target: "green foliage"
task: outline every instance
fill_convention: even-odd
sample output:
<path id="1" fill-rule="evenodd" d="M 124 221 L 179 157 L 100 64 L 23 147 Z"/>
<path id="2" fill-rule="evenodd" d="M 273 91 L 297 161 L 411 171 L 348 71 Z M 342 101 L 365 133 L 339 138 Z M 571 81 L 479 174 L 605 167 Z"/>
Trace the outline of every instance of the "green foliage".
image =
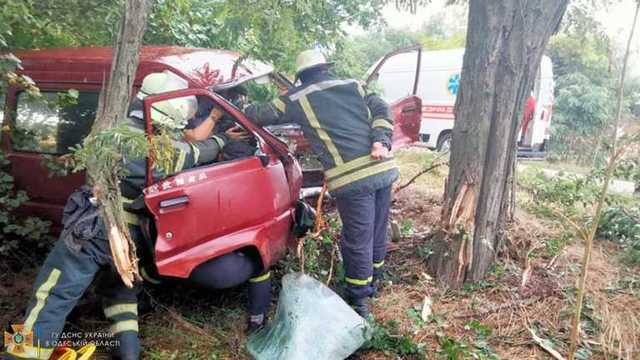
<path id="1" fill-rule="evenodd" d="M 40 247 L 49 245 L 51 239 L 48 235 L 49 231 L 50 223 L 34 217 L 19 218 L 15 216 L 14 211 L 29 199 L 24 191 L 16 190 L 14 186 L 14 178 L 5 172 L 0 170 L 0 228 L 2 228 L 2 232 L 0 232 L 0 256 L 7 256 L 20 247 L 27 245 L 31 246 L 35 245 Z M 3 152 L 0 152 L 0 168 L 4 168 L 9 165 L 9 161 L 5 156 Z"/>
<path id="2" fill-rule="evenodd" d="M 640 209 L 636 208 L 610 207 L 604 210 L 598 229 L 598 235 L 606 239 L 617 241 L 623 246 L 623 259 L 628 263 L 634 265 L 640 265 Z"/>
<path id="3" fill-rule="evenodd" d="M 283 70 L 293 70 L 295 57 L 299 51 L 317 46 L 330 47 L 345 35 L 342 29 L 344 24 L 357 24 L 367 27 L 377 24 L 385 1 L 343 0 L 320 1 L 316 0 L 299 1 L 259 0 L 244 1 L 178 0 L 157 0 L 150 18 L 145 40 L 146 44 L 172 44 L 184 46 L 231 49 L 239 51 L 254 58 L 266 60 L 278 65 Z"/>
<path id="4" fill-rule="evenodd" d="M 124 176 L 123 169 L 118 165 L 123 158 L 137 159 L 146 157 L 149 150 L 147 140 L 145 134 L 139 131 L 135 131 L 131 128 L 125 125 L 121 125 L 110 129 L 106 129 L 87 137 L 82 144 L 73 149 L 75 164 L 74 171 L 79 171 L 91 168 L 96 171 L 96 174 L 100 173 L 111 174 L 115 170 L 118 177 Z"/>
<path id="5" fill-rule="evenodd" d="M 551 207 L 562 211 L 567 215 L 575 214 L 594 202 L 598 193 L 599 189 L 593 178 L 589 177 L 574 175 L 561 175 L 550 177 L 539 171 L 532 173 L 526 173 L 518 178 L 518 182 L 521 187 L 532 195 L 532 201 L 527 205 L 529 209 L 538 214 L 550 217 L 555 217 L 549 209 Z"/>
<path id="6" fill-rule="evenodd" d="M 436 25 L 417 32 L 387 28 L 366 34 L 345 38 L 337 42 L 334 50 L 331 54 L 330 59 L 335 62 L 334 72 L 339 76 L 364 80 L 365 74 L 369 68 L 384 55 L 394 50 L 409 47 L 418 44 L 422 45 L 425 51 L 457 48 L 464 47 L 465 41 L 465 34 L 460 31 L 450 35 L 442 30 L 434 31 L 433 27 L 442 27 L 440 23 L 431 23 Z"/>
<path id="7" fill-rule="evenodd" d="M 542 256 L 549 257 L 553 257 L 559 255 L 564 248 L 573 241 L 575 235 L 569 231 L 565 231 L 559 236 L 550 238 L 545 240 L 545 246 L 541 254 Z"/>
<path id="8" fill-rule="evenodd" d="M 605 141 L 613 132 L 611 121 L 613 116 L 620 66 L 613 50 L 614 45 L 604 32 L 603 27 L 596 18 L 596 14 L 611 0 L 597 2 L 589 0 L 578 0 L 570 6 L 563 23 L 562 32 L 551 40 L 546 50 L 553 62 L 556 87 L 554 111 L 552 124 L 551 153 L 560 159 L 572 159 L 581 164 L 595 164 L 603 161 L 606 145 Z M 629 114 L 633 103 L 640 93 L 640 81 L 636 79 L 629 79 L 625 91 L 624 114 Z"/>
<path id="9" fill-rule="evenodd" d="M 426 358 L 426 345 L 422 343 L 416 343 L 409 332 L 401 332 L 398 327 L 398 323 L 392 319 L 383 324 L 372 322 L 372 337 L 365 345 L 366 348 L 383 352 L 386 356 L 394 356 L 402 358 L 412 357 L 417 358 Z"/>
<path id="10" fill-rule="evenodd" d="M 470 358 L 484 360 L 497 360 L 498 356 L 493 351 L 488 342 L 492 334 L 492 329 L 476 320 L 473 320 L 464 325 L 465 330 L 473 332 L 468 338 L 472 345 L 463 340 L 457 340 L 451 337 L 440 334 L 438 335 L 440 344 L 440 348 L 437 352 L 438 356 L 447 360 L 470 359 Z"/>
<path id="11" fill-rule="evenodd" d="M 389 1 L 341 0 L 322 1 L 318 0 L 290 1 L 271 0 L 229 1 L 203 0 L 153 0 L 153 6 L 144 40 L 144 44 L 175 45 L 193 47 L 218 48 L 239 51 L 244 54 L 276 64 L 283 70 L 292 70 L 296 54 L 301 50 L 317 46 L 331 48 L 346 35 L 343 29 L 344 24 L 356 24 L 365 28 L 380 25 L 382 8 Z M 35 48 L 110 45 L 119 21 L 122 0 L 51 0 L 47 1 L 25 0 L 8 0 L 0 4 L 0 48 Z M 402 6 L 416 1 L 401 1 Z"/>
<path id="12" fill-rule="evenodd" d="M 364 80 L 365 73 L 375 62 L 387 53 L 396 49 L 404 48 L 418 44 L 418 39 L 415 33 L 400 30 L 390 29 L 385 29 L 379 31 L 347 38 L 343 39 L 336 44 L 335 52 L 334 50 L 329 58 L 336 63 L 334 70 L 338 76 Z"/>
<path id="13" fill-rule="evenodd" d="M 46 1 L 28 0 L 7 0 L 0 3 L 0 48 L 30 48 L 63 47 L 91 45 L 107 45 L 111 43 L 112 33 L 119 18 L 121 0 L 50 0 Z"/>
<path id="14" fill-rule="evenodd" d="M 413 220 L 409 218 L 403 220 L 401 225 L 400 228 L 401 236 L 406 237 L 410 236 L 415 232 Z"/>
<path id="15" fill-rule="evenodd" d="M 596 84 L 582 73 L 572 73 L 558 79 L 558 88 L 554 111 L 554 117 L 552 151 L 564 159 L 575 159 L 579 163 L 588 164 L 593 162 L 595 150 L 599 148 L 603 141 L 602 134 L 608 127 L 611 117 L 614 92 L 609 86 Z"/>
<path id="16" fill-rule="evenodd" d="M 330 270 L 333 266 L 330 285 L 335 288 L 342 284 L 344 280 L 344 271 L 342 265 L 338 261 L 338 257 L 336 251 L 340 228 L 340 224 L 337 217 L 325 218 L 329 226 L 321 232 L 318 236 L 312 236 L 309 234 L 304 238 L 304 242 L 302 250 L 304 259 L 304 272 L 309 275 L 325 283 L 330 276 Z M 295 252 L 288 252 L 282 263 L 283 273 L 297 272 L 301 272 L 301 262 Z"/>

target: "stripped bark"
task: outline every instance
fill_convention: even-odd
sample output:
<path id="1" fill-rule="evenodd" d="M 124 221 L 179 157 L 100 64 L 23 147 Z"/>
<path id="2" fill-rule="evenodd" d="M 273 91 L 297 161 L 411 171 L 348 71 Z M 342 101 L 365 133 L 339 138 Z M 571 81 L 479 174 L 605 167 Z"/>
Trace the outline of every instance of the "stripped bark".
<path id="1" fill-rule="evenodd" d="M 504 214 L 508 209 L 506 192 L 515 159 L 516 137 L 519 129 L 524 101 L 537 72 L 544 49 L 551 35 L 556 32 L 569 0 L 530 0 L 525 2 L 517 0 L 496 1 L 470 0 L 467 39 L 460 84 L 455 107 L 456 120 L 453 128 L 449 176 L 446 184 L 440 234 L 436 238 L 430 270 L 440 282 L 456 288 L 466 281 L 479 281 L 487 273 L 493 261 L 501 237 Z"/>

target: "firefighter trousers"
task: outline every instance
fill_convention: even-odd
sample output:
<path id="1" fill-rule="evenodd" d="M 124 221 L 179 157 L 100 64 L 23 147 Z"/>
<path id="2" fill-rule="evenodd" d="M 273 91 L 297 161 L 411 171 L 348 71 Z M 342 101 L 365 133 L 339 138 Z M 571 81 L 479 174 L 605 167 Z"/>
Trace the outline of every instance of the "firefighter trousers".
<path id="1" fill-rule="evenodd" d="M 32 334 L 32 341 L 19 348 L 8 346 L 8 354 L 16 358 L 48 359 L 57 345 L 69 345 L 74 348 L 80 347 L 83 341 L 92 341 L 91 337 L 86 334 L 70 334 L 64 333 L 65 320 L 78 301 L 100 271 L 98 290 L 103 296 L 103 308 L 106 318 L 110 320 L 111 326 L 102 335 L 109 340 L 109 349 L 114 357 L 122 359 L 138 359 L 140 349 L 138 335 L 137 296 L 138 288 L 127 288 L 113 268 L 108 240 L 103 238 L 95 238 L 84 242 L 79 252 L 71 251 L 62 239 L 58 240 L 40 270 L 34 285 L 34 292 L 27 308 L 22 331 L 25 335 Z"/>
<path id="2" fill-rule="evenodd" d="M 343 225 L 340 246 L 344 262 L 347 300 L 352 301 L 358 301 L 372 295 L 374 291 L 374 278 L 378 278 L 382 275 L 386 250 L 388 221 L 391 196 L 391 185 L 371 192 L 357 192 L 337 197 L 336 200 L 339 213 Z"/>
<path id="3" fill-rule="evenodd" d="M 250 256 L 239 251 L 235 251 L 218 257 L 202 264 L 195 268 L 190 275 L 190 280 L 200 286 L 211 289 L 222 289 L 236 287 L 248 281 L 248 311 L 250 316 L 265 316 L 269 309 L 271 304 L 271 272 L 267 269 L 262 269 L 258 260 Z"/>

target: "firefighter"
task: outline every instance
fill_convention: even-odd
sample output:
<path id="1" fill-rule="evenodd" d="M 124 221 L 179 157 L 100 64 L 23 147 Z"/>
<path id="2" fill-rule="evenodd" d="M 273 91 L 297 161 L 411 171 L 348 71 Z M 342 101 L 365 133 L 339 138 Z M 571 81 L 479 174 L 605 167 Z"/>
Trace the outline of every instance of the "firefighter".
<path id="1" fill-rule="evenodd" d="M 364 317 L 368 316 L 368 308 L 365 300 L 376 292 L 377 283 L 382 276 L 386 249 L 387 231 L 392 183 L 399 177 L 398 169 L 390 154 L 394 124 L 388 106 L 385 101 L 375 94 L 366 94 L 362 86 L 354 80 L 336 79 L 329 71 L 331 65 L 318 50 L 306 50 L 297 57 L 297 77 L 302 84 L 285 93 L 271 103 L 248 106 L 245 110 L 246 115 L 261 126 L 293 122 L 300 125 L 313 150 L 322 162 L 329 191 L 336 199 L 338 209 L 343 225 L 340 245 L 346 273 L 346 299 L 357 312 Z"/>
<path id="2" fill-rule="evenodd" d="M 64 230 L 39 272 L 34 284 L 34 293 L 28 304 L 21 334 L 32 334 L 33 346 L 8 344 L 7 351 L 10 358 L 48 359 L 59 342 L 66 317 L 98 274 L 98 291 L 103 297 L 104 314 L 111 323 L 109 331 L 118 345 L 111 350 L 114 357 L 120 359 L 138 359 L 139 353 L 137 295 L 139 291 L 139 284 L 130 289 L 125 286 L 114 269 L 104 225 L 90 189 L 86 186 L 71 195 L 65 206 L 63 220 Z M 128 172 L 121 182 L 121 189 L 124 200 L 123 207 L 131 236 L 140 250 L 141 262 L 145 262 L 144 252 L 150 252 L 149 243 L 145 245 L 139 224 L 139 212 L 144 208 L 141 193 L 145 183 L 146 168 L 144 159 L 124 159 L 123 166 Z M 175 167 L 160 174 L 157 170 L 153 177 L 167 176 L 186 169 L 213 162 L 230 138 L 230 134 L 218 134 L 199 141 L 188 142 L 180 140 L 173 141 L 176 154 Z M 187 88 L 186 81 L 169 72 L 151 74 L 145 77 L 140 91 L 132 103 L 126 125 L 135 131 L 144 131 L 145 126 L 141 100 L 148 95 Z M 197 107 L 197 99 L 193 96 L 158 102 L 153 105 L 151 115 L 154 124 L 179 129 L 194 115 Z M 270 275 L 254 269 L 255 279 L 264 281 Z M 210 115 L 218 120 L 223 112 L 216 107 Z"/>

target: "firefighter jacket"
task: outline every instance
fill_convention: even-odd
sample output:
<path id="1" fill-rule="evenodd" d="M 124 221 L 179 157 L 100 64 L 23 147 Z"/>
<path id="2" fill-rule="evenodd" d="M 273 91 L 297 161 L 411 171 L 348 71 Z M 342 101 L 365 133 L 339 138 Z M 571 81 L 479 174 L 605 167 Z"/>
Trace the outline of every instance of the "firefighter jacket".
<path id="1" fill-rule="evenodd" d="M 287 123 L 296 123 L 300 125 L 313 150 L 323 165 L 329 191 L 335 196 L 361 191 L 373 191 L 390 185 L 398 178 L 398 170 L 394 159 L 374 160 L 370 155 L 373 142 L 379 142 L 391 149 L 392 137 L 394 124 L 388 106 L 385 101 L 375 94 L 366 95 L 363 88 L 357 81 L 336 79 L 329 75 L 321 73 L 268 104 L 254 104 L 245 108 L 245 114 L 259 126 Z"/>
<path id="2" fill-rule="evenodd" d="M 155 183 L 165 177 L 173 175 L 185 170 L 214 162 L 226 144 L 230 140 L 225 133 L 214 135 L 205 140 L 190 143 L 183 140 L 173 140 L 173 145 L 175 149 L 174 168 L 161 171 L 154 169 L 153 174 Z M 136 216 L 128 216 L 133 214 L 129 214 L 143 211 L 145 207 L 142 196 L 142 191 L 146 185 L 146 159 L 123 159 L 123 166 L 126 174 L 121 180 L 120 185 L 124 202 L 123 206 L 126 211 L 127 220 L 131 225 L 136 225 Z M 125 120 L 125 124 L 135 131 L 144 131 L 145 125 L 143 118 L 141 102 L 134 100 L 129 117 Z"/>

